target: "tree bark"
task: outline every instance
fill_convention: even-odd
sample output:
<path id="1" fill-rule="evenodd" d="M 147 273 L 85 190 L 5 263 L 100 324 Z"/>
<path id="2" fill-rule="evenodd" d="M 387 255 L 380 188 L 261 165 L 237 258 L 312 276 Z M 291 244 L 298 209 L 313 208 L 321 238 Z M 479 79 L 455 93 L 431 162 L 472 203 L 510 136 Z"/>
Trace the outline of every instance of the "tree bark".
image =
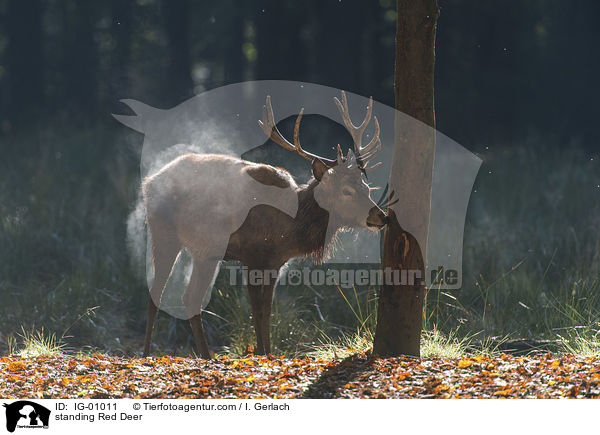
<path id="1" fill-rule="evenodd" d="M 399 202 L 396 208 L 397 213 L 390 209 L 390 221 L 385 230 L 382 267 L 408 272 L 399 283 L 385 283 L 380 291 L 373 354 L 381 357 L 404 355 L 420 356 L 420 343 L 425 283 L 425 265 L 435 142 L 434 88 L 435 33 L 439 11 L 436 0 L 397 0 L 397 18 L 396 51 L 394 83 L 396 113 L 395 126 L 395 149 L 389 183 L 390 189 L 398 194 Z M 420 274 L 410 283 L 411 271 L 415 271 Z M 414 119 L 407 119 L 406 114 Z"/>

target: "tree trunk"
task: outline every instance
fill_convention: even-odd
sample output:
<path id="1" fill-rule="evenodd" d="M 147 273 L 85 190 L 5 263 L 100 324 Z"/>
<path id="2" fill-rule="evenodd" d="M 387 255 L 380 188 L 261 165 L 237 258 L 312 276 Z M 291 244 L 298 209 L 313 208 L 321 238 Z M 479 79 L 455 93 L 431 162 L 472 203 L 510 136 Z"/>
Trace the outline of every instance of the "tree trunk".
<path id="1" fill-rule="evenodd" d="M 425 265 L 435 142 L 434 89 L 434 61 L 436 25 L 439 11 L 436 0 L 397 0 L 397 18 L 396 51 L 394 85 L 396 110 L 395 129 L 395 149 L 389 183 L 390 189 L 398 194 L 399 202 L 396 207 L 397 213 L 390 209 L 390 221 L 385 230 L 382 267 L 409 272 L 402 276 L 401 283 L 387 283 L 383 285 L 379 296 L 377 322 L 373 353 L 382 357 L 404 355 L 420 356 L 420 343 L 425 283 Z M 411 283 L 411 271 L 416 271 L 417 275 Z M 421 122 L 407 119 L 406 114 Z"/>

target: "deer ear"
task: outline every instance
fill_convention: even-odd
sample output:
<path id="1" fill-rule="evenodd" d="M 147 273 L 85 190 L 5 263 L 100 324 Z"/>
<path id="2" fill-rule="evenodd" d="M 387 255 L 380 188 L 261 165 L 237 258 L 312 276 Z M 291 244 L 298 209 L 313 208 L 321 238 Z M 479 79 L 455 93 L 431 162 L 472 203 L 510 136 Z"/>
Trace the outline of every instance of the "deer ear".
<path id="1" fill-rule="evenodd" d="M 320 159 L 315 158 L 312 162 L 312 172 L 314 177 L 319 181 L 322 179 L 323 175 L 327 172 L 328 168 Z"/>

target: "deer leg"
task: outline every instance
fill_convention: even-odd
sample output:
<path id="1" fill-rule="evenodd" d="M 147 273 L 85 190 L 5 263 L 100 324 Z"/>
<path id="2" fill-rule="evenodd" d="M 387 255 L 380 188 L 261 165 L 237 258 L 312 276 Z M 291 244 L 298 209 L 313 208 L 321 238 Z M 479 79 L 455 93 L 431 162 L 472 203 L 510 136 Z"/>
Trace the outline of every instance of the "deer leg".
<path id="1" fill-rule="evenodd" d="M 262 295 L 263 291 L 263 285 L 253 284 L 248 283 L 248 287 L 251 309 L 255 330 L 257 342 L 255 353 L 261 355 L 265 354 L 263 339 L 264 337 L 263 328 L 264 324 L 263 315 L 263 299 Z"/>
<path id="2" fill-rule="evenodd" d="M 198 352 L 203 359 L 210 359 L 211 357 L 202 321 L 202 311 L 209 301 L 211 288 L 218 264 L 218 262 L 207 261 L 194 258 L 192 275 L 183 296 L 183 302 L 190 320 L 190 324 Z"/>
<path id="3" fill-rule="evenodd" d="M 190 324 L 194 338 L 195 344 L 200 354 L 203 359 L 211 359 L 211 357 L 209 349 L 208 344 L 204 330 L 202 320 L 202 314 L 194 315 L 190 320 Z"/>
<path id="4" fill-rule="evenodd" d="M 176 258 L 181 248 L 175 234 L 167 230 L 166 226 L 155 226 L 151 227 L 154 271 L 154 279 L 150 291 L 150 295 L 148 304 L 146 328 L 145 334 L 143 356 L 148 356 L 150 351 L 151 339 L 154 323 L 163 292 Z"/>
<path id="5" fill-rule="evenodd" d="M 266 283 L 262 287 L 262 298 L 261 302 L 262 306 L 262 324 L 261 328 L 262 334 L 262 340 L 264 352 L 267 355 L 271 353 L 270 338 L 270 320 L 272 307 L 274 284 Z"/>
<path id="6" fill-rule="evenodd" d="M 158 309 L 151 296 L 149 298 L 147 312 L 147 317 L 145 335 L 143 353 L 143 357 L 147 357 L 150 351 L 151 339 L 154 323 Z"/>

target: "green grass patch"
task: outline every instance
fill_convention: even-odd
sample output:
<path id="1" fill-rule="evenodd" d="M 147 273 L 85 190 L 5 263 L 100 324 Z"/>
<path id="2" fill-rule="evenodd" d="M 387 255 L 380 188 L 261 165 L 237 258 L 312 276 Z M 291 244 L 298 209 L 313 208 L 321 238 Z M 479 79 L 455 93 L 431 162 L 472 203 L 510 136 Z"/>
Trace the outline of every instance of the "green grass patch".
<path id="1" fill-rule="evenodd" d="M 447 336 L 437 329 L 433 329 L 428 331 L 423 331 L 421 339 L 421 357 L 429 357 L 459 358 L 465 355 L 470 341 L 468 338 L 459 338 L 455 331 L 451 331 Z"/>
<path id="2" fill-rule="evenodd" d="M 27 331 L 22 327 L 22 332 L 18 334 L 18 338 L 12 337 L 9 340 L 9 354 L 25 358 L 42 356 L 44 357 L 62 355 L 66 347 L 66 344 L 61 337 L 57 337 L 54 333 L 46 333 L 43 328 L 37 331 L 33 330 Z"/>
<path id="3" fill-rule="evenodd" d="M 373 334 L 369 331 L 361 332 L 360 331 L 352 334 L 343 334 L 337 338 L 332 338 L 324 334 L 319 340 L 318 344 L 313 347 L 308 353 L 309 356 L 316 359 L 320 359 L 328 361 L 333 360 L 343 359 L 353 355 L 366 353 L 372 351 L 373 341 Z"/>

